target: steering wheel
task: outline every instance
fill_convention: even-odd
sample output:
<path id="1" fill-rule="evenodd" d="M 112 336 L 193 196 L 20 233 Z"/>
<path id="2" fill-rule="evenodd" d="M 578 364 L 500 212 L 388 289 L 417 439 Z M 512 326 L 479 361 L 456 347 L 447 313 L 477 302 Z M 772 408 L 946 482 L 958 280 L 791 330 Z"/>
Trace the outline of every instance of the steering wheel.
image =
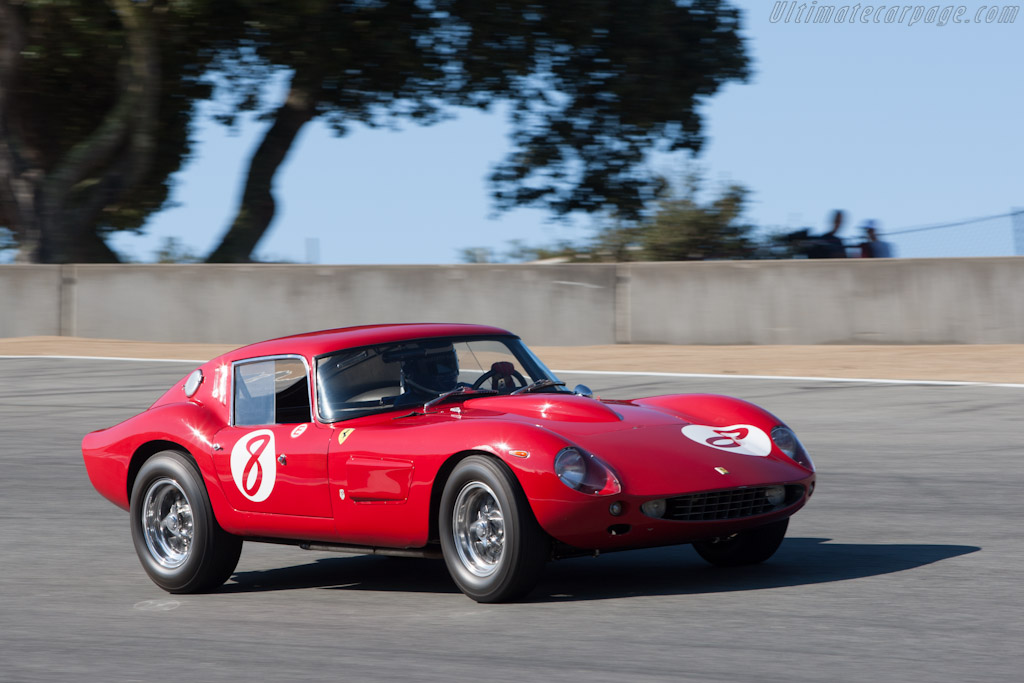
<path id="1" fill-rule="evenodd" d="M 525 387 L 528 383 L 522 375 L 517 370 L 511 370 L 511 372 L 501 372 L 491 369 L 480 376 L 472 385 L 472 389 L 478 389 L 488 380 L 499 375 L 505 376 L 513 378 L 512 385 L 509 390 L 516 388 L 515 385 L 516 380 L 520 383 L 520 387 Z"/>

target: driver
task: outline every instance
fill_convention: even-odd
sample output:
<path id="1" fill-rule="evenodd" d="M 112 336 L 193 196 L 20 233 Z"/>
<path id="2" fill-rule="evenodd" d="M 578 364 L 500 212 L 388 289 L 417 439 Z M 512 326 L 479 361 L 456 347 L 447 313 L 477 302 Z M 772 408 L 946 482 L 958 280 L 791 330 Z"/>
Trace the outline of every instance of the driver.
<path id="1" fill-rule="evenodd" d="M 457 356 L 452 345 L 437 349 L 428 349 L 426 356 L 418 358 L 410 358 L 402 361 L 402 379 L 406 392 L 413 391 L 425 394 L 435 395 L 455 389 L 458 382 L 459 369 Z"/>

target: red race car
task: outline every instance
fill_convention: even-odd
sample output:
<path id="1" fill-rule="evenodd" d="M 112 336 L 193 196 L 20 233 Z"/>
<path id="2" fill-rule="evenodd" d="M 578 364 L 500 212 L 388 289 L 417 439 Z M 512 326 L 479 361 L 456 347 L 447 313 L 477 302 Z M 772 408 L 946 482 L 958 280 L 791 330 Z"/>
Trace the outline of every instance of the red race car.
<path id="1" fill-rule="evenodd" d="M 702 558 L 716 565 L 752 564 L 768 559 L 782 543 L 790 517 L 808 501 L 815 483 L 814 465 L 793 432 L 771 413 L 741 400 L 716 395 L 684 394 L 625 400 L 600 400 L 580 385 L 570 392 L 515 335 L 499 328 L 462 324 L 405 324 L 355 327 L 292 336 L 243 347 L 201 365 L 138 416 L 83 438 L 83 455 L 91 482 L 102 495 L 130 513 L 131 534 L 142 565 L 155 583 L 173 593 L 212 590 L 232 576 L 244 540 L 292 544 L 303 548 L 349 552 L 443 557 L 457 586 L 475 601 L 492 602 L 516 599 L 533 589 L 547 560 L 606 551 L 692 543 Z"/>

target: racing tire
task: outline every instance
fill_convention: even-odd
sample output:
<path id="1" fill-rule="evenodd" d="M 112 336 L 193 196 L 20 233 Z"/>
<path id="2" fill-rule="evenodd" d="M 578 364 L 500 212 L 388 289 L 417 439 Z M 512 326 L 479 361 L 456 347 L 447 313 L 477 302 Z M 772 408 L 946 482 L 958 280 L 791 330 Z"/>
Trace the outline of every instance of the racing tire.
<path id="1" fill-rule="evenodd" d="M 788 527 L 789 518 L 772 523 L 739 532 L 732 536 L 709 540 L 694 542 L 693 547 L 704 560 L 716 566 L 740 566 L 760 563 L 771 557 L 781 545 Z"/>
<path id="2" fill-rule="evenodd" d="M 464 594 L 480 603 L 508 602 L 523 597 L 534 588 L 548 559 L 549 539 L 534 517 L 526 497 L 514 476 L 502 462 L 483 456 L 469 456 L 456 466 L 445 485 L 439 508 L 439 529 L 443 556 L 452 579 Z"/>
<path id="3" fill-rule="evenodd" d="M 207 591 L 222 585 L 234 572 L 241 553 L 242 539 L 224 531 L 216 521 L 201 474 L 193 462 L 177 451 L 162 451 L 149 458 L 140 469 L 132 490 L 130 505 L 131 532 L 135 548 L 143 567 L 154 583 L 170 593 L 191 593 Z"/>

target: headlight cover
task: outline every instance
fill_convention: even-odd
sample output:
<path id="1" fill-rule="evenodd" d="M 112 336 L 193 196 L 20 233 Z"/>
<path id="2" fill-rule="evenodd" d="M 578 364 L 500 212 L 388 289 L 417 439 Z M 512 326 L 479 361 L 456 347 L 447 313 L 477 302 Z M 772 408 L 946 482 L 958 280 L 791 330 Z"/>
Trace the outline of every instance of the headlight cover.
<path id="1" fill-rule="evenodd" d="M 773 442 L 784 454 L 795 462 L 812 471 L 816 470 L 809 455 L 793 431 L 786 426 L 780 425 L 772 429 L 771 438 Z"/>
<path id="2" fill-rule="evenodd" d="M 611 495 L 619 493 L 621 489 L 618 479 L 610 467 L 593 455 L 577 447 L 566 447 L 557 454 L 554 461 L 554 470 L 560 481 L 568 487 L 582 493 L 594 495 Z"/>

